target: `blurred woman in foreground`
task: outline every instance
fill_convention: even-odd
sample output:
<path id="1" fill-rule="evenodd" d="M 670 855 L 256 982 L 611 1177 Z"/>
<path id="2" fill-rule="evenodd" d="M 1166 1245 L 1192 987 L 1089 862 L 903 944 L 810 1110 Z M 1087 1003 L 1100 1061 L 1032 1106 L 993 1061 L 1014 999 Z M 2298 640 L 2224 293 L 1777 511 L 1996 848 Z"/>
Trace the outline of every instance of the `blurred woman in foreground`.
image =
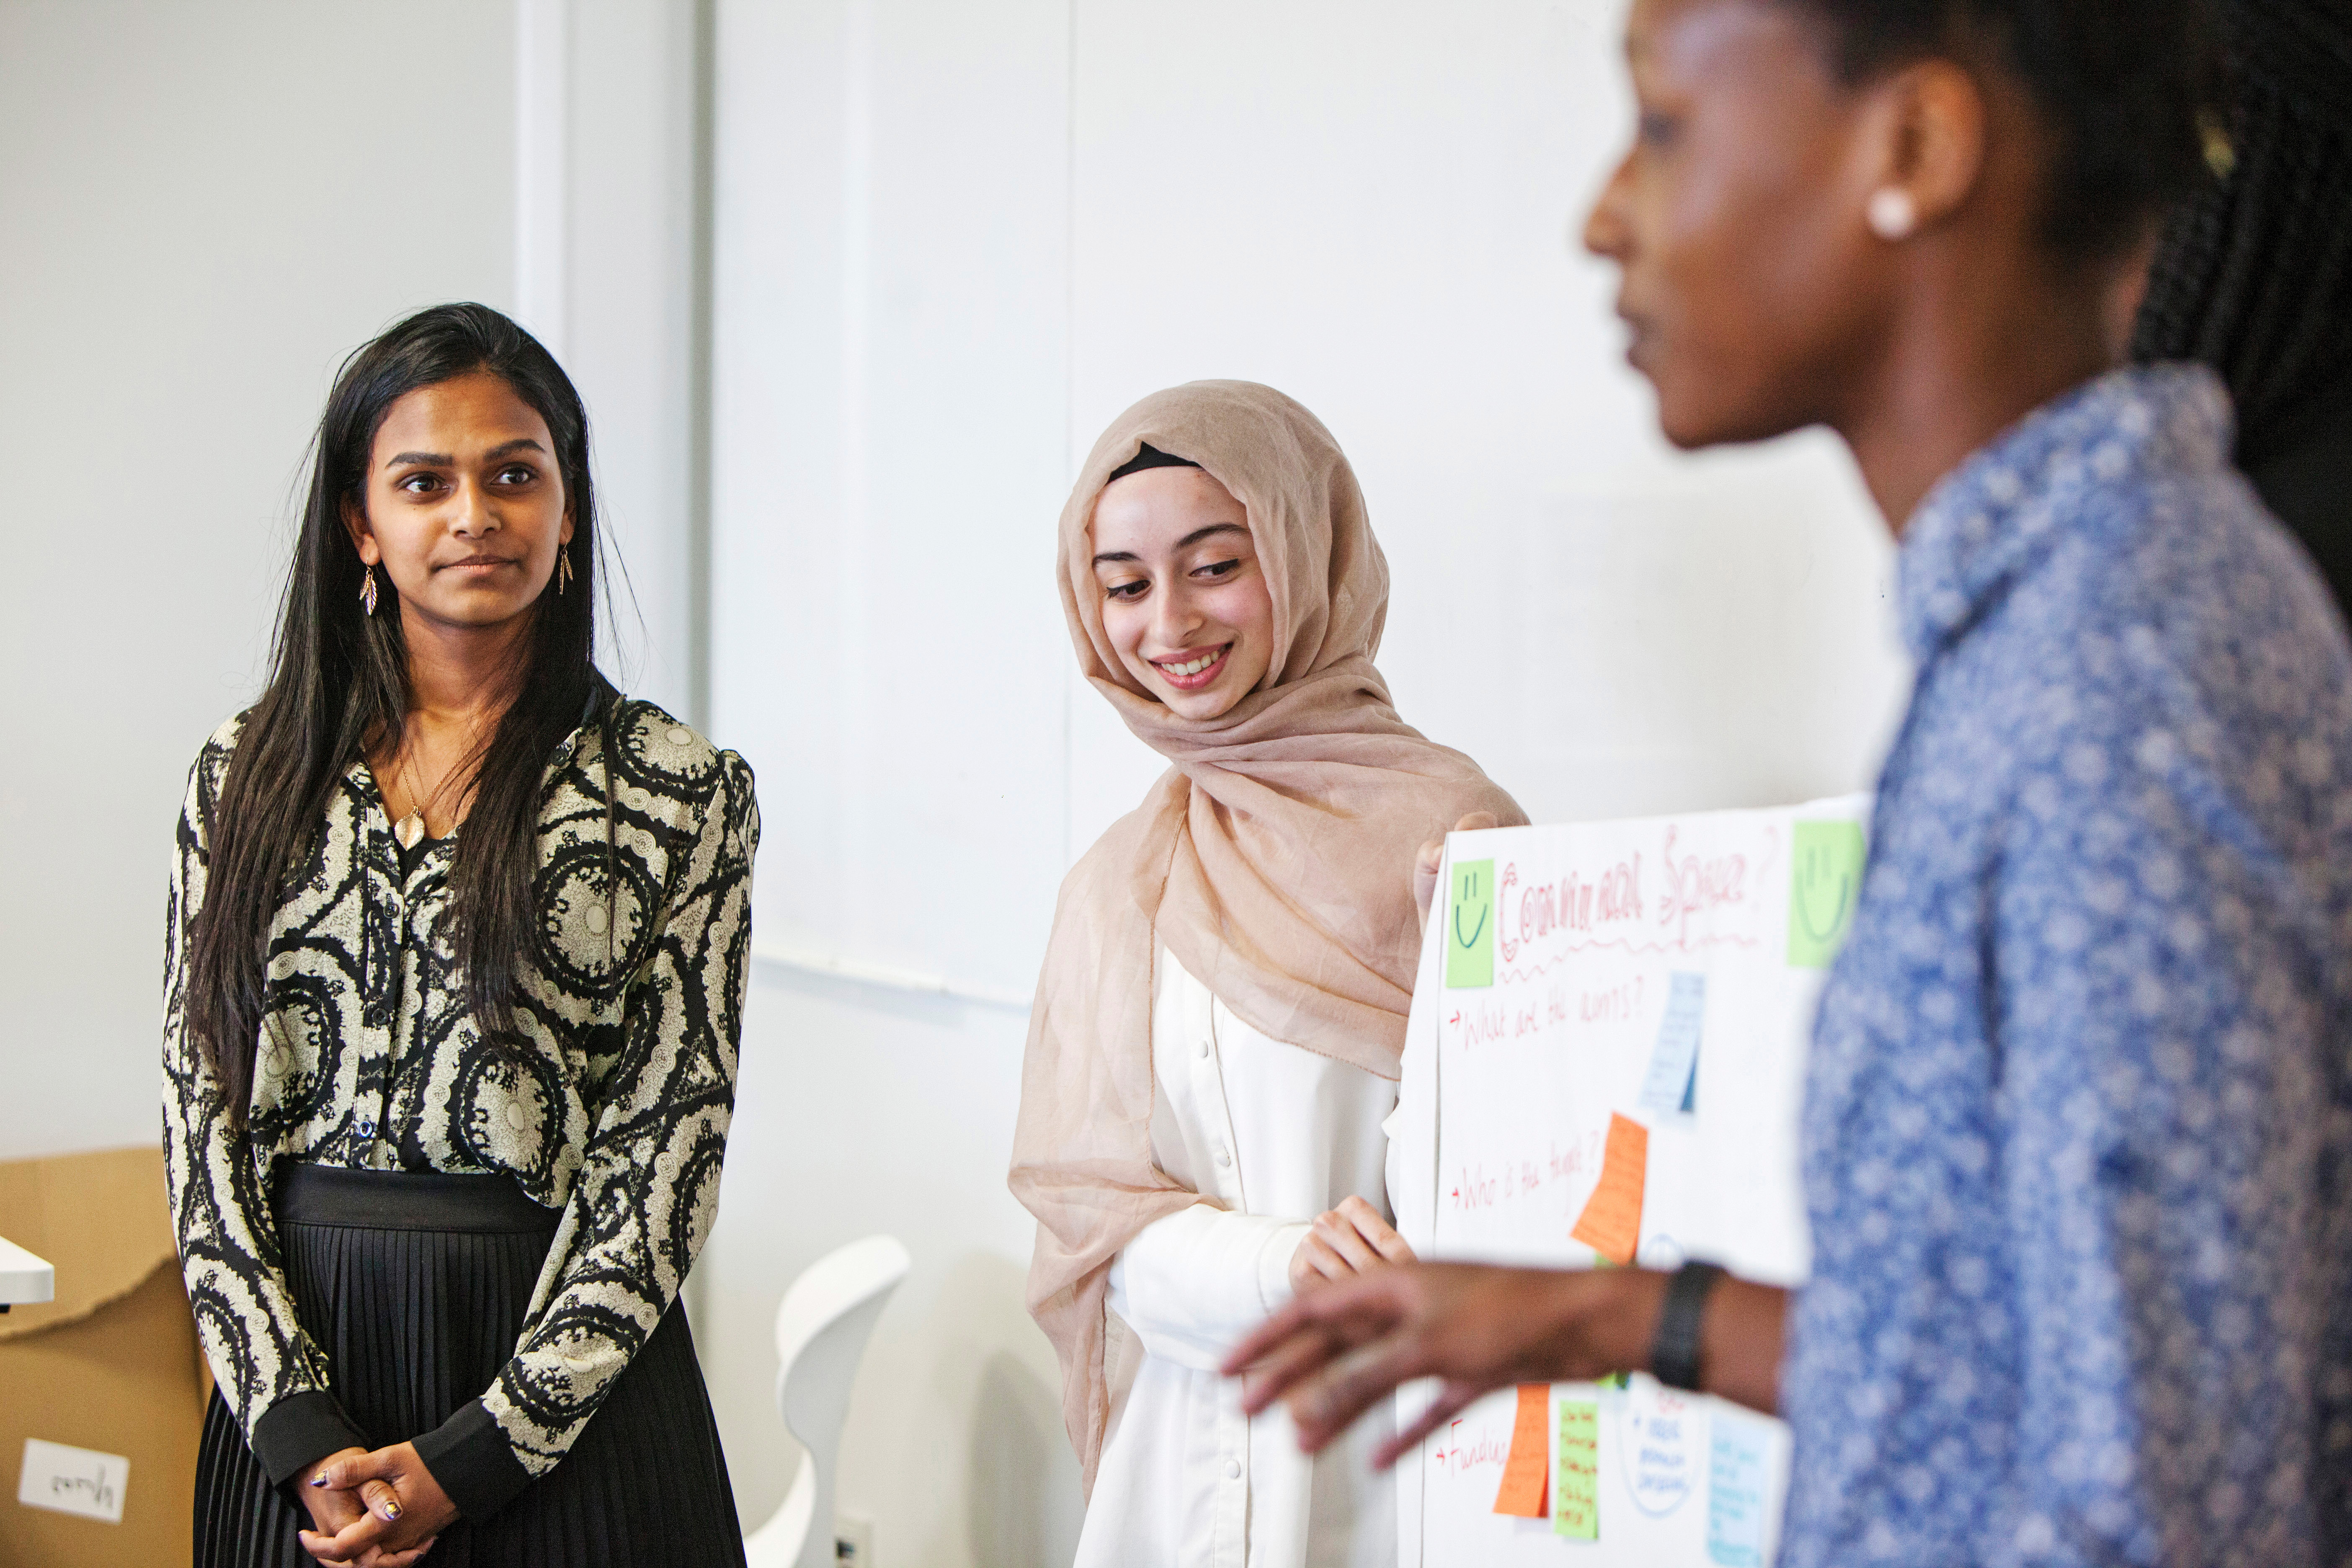
<path id="1" fill-rule="evenodd" d="M 1918 679 L 1881 778 L 1861 906 L 1820 1007 L 1801 1142 L 1815 1254 L 1811 1283 L 1793 1293 L 1723 1279 L 1717 1270 L 1562 1272 L 1422 1265 L 1335 1284 L 1297 1300 L 1234 1350 L 1254 1406 L 1284 1396 L 1314 1447 L 1408 1377 L 1441 1377 L 1443 1393 L 1391 1454 L 1491 1387 L 1637 1369 L 1786 1415 L 1796 1437 L 1781 1563 L 2238 1563 L 2335 1568 L 2352 1555 L 2352 652 L 2314 569 L 2231 466 L 2231 411 L 2221 380 L 2201 366 L 2116 367 L 2157 225 L 2201 180 L 2209 53 L 2191 5 L 2157 0 L 1636 0 L 1627 33 L 1639 130 L 1589 221 L 1588 244 L 1622 268 L 1620 307 L 1670 439 L 1692 448 L 1826 424 L 1843 437 L 1899 543 L 1898 613 Z"/>

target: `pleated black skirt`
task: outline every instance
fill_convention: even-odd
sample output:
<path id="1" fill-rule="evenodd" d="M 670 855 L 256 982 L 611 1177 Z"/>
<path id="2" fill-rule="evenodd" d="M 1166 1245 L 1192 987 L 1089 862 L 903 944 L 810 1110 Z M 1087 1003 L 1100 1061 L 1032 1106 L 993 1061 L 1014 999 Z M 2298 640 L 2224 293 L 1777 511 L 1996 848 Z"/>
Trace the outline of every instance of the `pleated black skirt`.
<path id="1" fill-rule="evenodd" d="M 430 1431 L 486 1390 L 512 1354 L 554 1231 L 554 1216 L 505 1177 L 409 1174 L 294 1165 L 281 1168 L 277 1208 L 289 1279 L 301 1323 L 332 1366 L 332 1392 L 373 1447 L 391 1446 Z M 427 1568 L 741 1568 L 744 1550 L 719 1441 L 683 1308 L 673 1305 L 582 1432 L 565 1459 L 493 1516 L 446 1529 L 425 1560 Z M 308 1512 L 271 1484 L 217 1392 L 204 1426 L 194 1495 L 196 1568 L 317 1568 L 296 1535 L 310 1523 Z"/>

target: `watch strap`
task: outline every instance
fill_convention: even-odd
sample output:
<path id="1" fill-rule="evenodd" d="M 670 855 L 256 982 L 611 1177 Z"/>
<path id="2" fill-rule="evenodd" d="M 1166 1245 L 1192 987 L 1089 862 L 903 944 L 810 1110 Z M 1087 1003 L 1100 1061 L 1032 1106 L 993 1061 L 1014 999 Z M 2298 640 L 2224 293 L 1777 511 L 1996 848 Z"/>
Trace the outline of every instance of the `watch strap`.
<path id="1" fill-rule="evenodd" d="M 1686 1391 L 1698 1392 L 1701 1381 L 1700 1351 L 1706 1302 L 1726 1270 L 1712 1262 L 1686 1262 L 1670 1278 L 1651 1352 L 1651 1373 L 1662 1384 Z"/>

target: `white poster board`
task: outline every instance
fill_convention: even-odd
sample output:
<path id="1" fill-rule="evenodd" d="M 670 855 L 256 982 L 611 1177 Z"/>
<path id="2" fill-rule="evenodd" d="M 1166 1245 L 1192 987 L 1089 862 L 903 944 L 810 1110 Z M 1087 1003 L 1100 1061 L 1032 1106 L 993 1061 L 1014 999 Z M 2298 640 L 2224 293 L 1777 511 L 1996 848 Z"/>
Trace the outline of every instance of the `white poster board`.
<path id="1" fill-rule="evenodd" d="M 1701 1257 L 1759 1282 L 1798 1285 L 1810 1267 L 1796 1145 L 1805 1051 L 1826 963 L 1849 925 L 1860 881 L 1865 797 L 1792 807 L 1453 835 L 1428 926 L 1409 1033 L 1392 1159 L 1399 1226 L 1423 1257 L 1581 1268 L 1614 1257 L 1657 1268 Z M 1490 1395 L 1434 1435 L 1400 1465 L 1401 1560 L 1408 1568 L 1762 1568 L 1770 1562 L 1786 1482 L 1787 1436 L 1780 1423 L 1713 1399 L 1682 1395 L 1637 1375 L 1625 1386 L 1570 1384 Z M 1541 1421 L 1543 1501 L 1526 1496 L 1532 1459 L 1523 1454 L 1516 1505 L 1539 1517 L 1496 1512 L 1515 1435 Z M 1411 1388 L 1399 1395 L 1407 1419 L 1426 1396 Z"/>

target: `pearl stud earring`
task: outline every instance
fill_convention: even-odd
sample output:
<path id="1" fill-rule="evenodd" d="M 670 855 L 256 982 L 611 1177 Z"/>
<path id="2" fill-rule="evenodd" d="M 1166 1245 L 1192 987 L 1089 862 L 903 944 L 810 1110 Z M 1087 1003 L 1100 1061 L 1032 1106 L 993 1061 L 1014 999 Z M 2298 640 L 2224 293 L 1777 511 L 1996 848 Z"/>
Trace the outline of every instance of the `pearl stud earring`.
<path id="1" fill-rule="evenodd" d="M 1866 220 L 1869 227 L 1881 239 L 1892 242 L 1909 237 L 1917 225 L 1916 206 L 1909 193 L 1898 187 L 1887 186 L 1874 191 L 1866 205 Z"/>

